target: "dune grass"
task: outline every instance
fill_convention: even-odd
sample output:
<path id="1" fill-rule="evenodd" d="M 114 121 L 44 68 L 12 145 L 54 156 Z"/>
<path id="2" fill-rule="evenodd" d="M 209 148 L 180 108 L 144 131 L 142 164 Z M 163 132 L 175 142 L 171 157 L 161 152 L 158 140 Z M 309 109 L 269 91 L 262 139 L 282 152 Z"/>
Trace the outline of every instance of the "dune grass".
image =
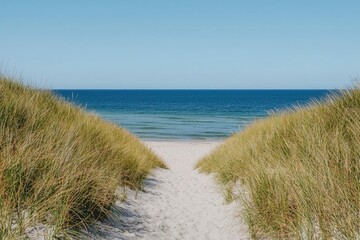
<path id="1" fill-rule="evenodd" d="M 355 239 L 360 237 L 360 89 L 354 89 L 333 96 L 323 103 L 314 103 L 307 107 L 295 109 L 257 121 L 241 132 L 233 136 L 197 164 L 201 171 L 208 173 L 215 173 L 224 188 L 235 194 L 234 183 L 240 183 L 242 190 L 235 198 L 243 203 L 242 214 L 248 225 L 252 238 L 293 239 Z"/>
<path id="2" fill-rule="evenodd" d="M 109 213 L 109 209 L 116 199 L 115 189 L 120 185 L 135 188 L 140 188 L 143 180 L 154 167 L 165 167 L 163 162 L 136 138 L 124 130 L 60 99 L 53 96 L 51 92 L 32 89 L 5 77 L 0 75 L 0 239 L 14 239 L 24 235 L 26 230 L 40 223 L 52 227 L 54 235 L 66 233 L 70 229 L 86 227 L 95 220 L 103 218 Z"/>

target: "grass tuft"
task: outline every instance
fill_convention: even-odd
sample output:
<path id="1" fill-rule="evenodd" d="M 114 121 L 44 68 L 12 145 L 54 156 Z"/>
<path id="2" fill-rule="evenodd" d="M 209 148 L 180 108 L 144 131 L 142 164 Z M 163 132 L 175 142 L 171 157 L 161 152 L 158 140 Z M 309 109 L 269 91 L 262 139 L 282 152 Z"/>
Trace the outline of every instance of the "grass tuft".
<path id="1" fill-rule="evenodd" d="M 46 91 L 33 89 L 0 75 L 0 239 L 14 239 L 24 235 L 26 230 L 38 224 L 54 227 L 54 235 L 81 227 L 85 227 L 94 221 L 106 217 L 112 205 L 116 199 L 115 191 L 119 185 L 134 188 L 141 187 L 142 182 L 154 167 L 166 167 L 162 161 L 136 138 L 129 133 L 113 124 L 105 121 L 93 114 L 87 113 L 80 108 L 74 106 Z"/>
<path id="2" fill-rule="evenodd" d="M 339 239 L 354 239 L 359 238 L 360 228 L 360 118 L 360 89 L 354 89 L 331 97 L 326 102 L 313 104 L 307 107 L 292 110 L 257 121 L 241 132 L 233 136 L 197 164 L 200 170 L 207 173 L 215 173 L 224 187 L 233 186 L 235 182 L 240 182 L 246 190 L 238 199 L 244 203 L 243 215 L 246 219 L 253 238 L 294 239 L 311 239 L 315 238 L 326 239 L 332 238 Z"/>

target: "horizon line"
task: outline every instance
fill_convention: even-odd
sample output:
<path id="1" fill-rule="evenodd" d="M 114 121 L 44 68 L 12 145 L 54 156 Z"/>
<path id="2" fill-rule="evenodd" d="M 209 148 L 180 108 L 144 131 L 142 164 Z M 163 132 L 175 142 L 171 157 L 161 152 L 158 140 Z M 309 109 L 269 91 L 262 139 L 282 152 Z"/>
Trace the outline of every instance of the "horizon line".
<path id="1" fill-rule="evenodd" d="M 143 88 L 52 88 L 46 90 L 56 90 L 54 91 L 61 90 L 86 90 L 90 91 L 94 90 L 94 91 L 98 90 L 109 91 L 115 90 L 123 91 L 121 90 L 128 91 L 258 91 L 256 90 L 265 91 L 270 91 L 274 90 L 279 91 L 288 91 L 290 90 L 295 91 L 300 90 L 298 91 L 307 90 L 346 90 L 346 88 L 238 88 L 234 89 L 228 88 L 215 88 L 211 89 L 203 88 L 181 88 L 177 89 L 169 88 L 170 89 L 164 88 L 157 88 L 151 89 L 147 88 L 141 89 Z"/>

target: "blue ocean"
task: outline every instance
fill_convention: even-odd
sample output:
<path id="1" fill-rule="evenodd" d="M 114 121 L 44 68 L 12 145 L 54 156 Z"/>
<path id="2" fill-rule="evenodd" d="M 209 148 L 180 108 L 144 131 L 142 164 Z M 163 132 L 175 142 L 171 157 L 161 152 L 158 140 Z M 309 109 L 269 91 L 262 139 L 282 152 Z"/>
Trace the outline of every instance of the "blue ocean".
<path id="1" fill-rule="evenodd" d="M 106 119 L 125 128 L 142 139 L 147 140 L 166 140 L 170 139 L 183 140 L 213 140 L 226 138 L 236 132 L 240 131 L 254 120 L 263 118 L 274 112 L 288 109 L 294 106 L 302 106 L 314 101 L 321 101 L 331 92 L 327 90 L 53 90 L 56 94 L 77 105 L 84 107 L 89 111 L 94 112 Z"/>

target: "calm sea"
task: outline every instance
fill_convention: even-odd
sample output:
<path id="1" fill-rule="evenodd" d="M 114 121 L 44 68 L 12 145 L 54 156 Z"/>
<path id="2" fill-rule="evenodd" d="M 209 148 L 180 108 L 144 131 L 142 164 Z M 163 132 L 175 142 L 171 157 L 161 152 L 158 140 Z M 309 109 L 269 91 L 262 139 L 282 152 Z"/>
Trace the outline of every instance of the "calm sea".
<path id="1" fill-rule="evenodd" d="M 330 93 L 328 90 L 54 90 L 55 93 L 74 103 L 83 107 L 90 111 L 95 112 L 104 118 L 125 128 L 145 140 L 179 139 L 183 140 L 188 139 L 221 139 L 241 130 L 254 120 L 267 116 L 270 112 L 283 110 L 296 105 L 304 105 L 314 100 L 320 100 Z"/>

